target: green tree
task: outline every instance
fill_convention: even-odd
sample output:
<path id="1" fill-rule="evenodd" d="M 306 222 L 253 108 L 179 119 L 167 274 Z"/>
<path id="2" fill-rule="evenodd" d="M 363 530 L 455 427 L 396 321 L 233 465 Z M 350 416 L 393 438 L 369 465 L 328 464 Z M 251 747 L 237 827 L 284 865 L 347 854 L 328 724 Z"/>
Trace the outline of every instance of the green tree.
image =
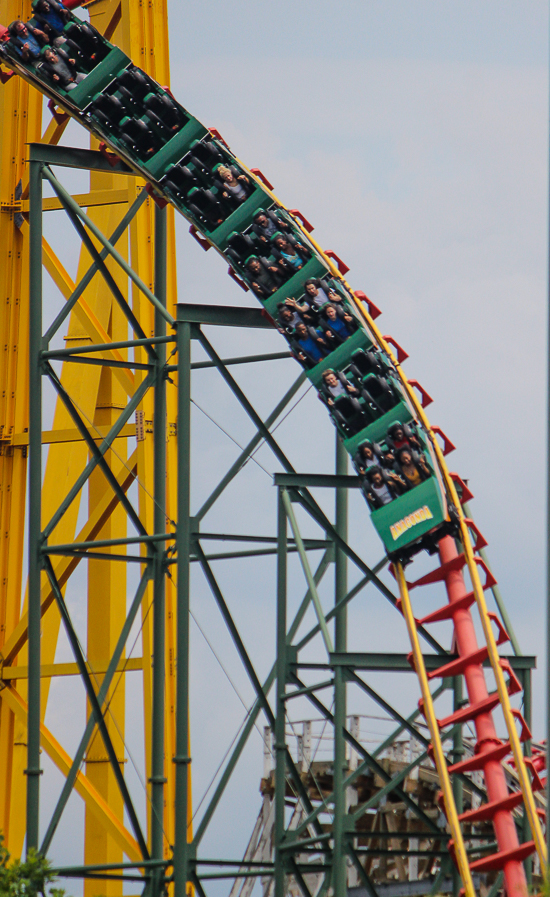
<path id="1" fill-rule="evenodd" d="M 54 887 L 46 888 L 55 878 L 50 862 L 33 849 L 29 851 L 28 857 L 24 860 L 14 860 L 10 863 L 11 856 L 4 843 L 4 837 L 0 832 L 0 897 L 34 897 L 40 893 L 43 897 L 65 897 L 65 890 Z"/>

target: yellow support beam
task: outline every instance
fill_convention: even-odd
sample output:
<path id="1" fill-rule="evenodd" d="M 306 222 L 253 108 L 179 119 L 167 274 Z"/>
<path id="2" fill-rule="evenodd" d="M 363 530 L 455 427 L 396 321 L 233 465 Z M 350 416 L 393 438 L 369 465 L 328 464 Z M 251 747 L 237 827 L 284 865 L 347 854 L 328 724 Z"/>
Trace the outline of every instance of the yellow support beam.
<path id="1" fill-rule="evenodd" d="M 89 541 L 97 537 L 105 522 L 110 516 L 118 503 L 118 497 L 113 493 L 105 495 L 103 501 L 97 505 L 85 524 L 76 537 L 76 541 Z M 28 632 L 27 614 L 24 613 L 5 642 L 0 653 L 0 662 L 10 664 L 17 656 L 26 643 Z M 69 557 L 61 557 L 53 565 L 55 574 L 59 584 L 63 587 L 80 562 L 81 558 Z M 120 486 L 126 492 L 135 481 L 136 461 L 135 451 L 118 480 Z M 42 614 L 46 612 L 53 602 L 54 598 L 51 588 L 45 583 L 42 590 Z"/>
<path id="2" fill-rule="evenodd" d="M 62 676 L 76 676 L 81 674 L 76 663 L 56 663 L 58 664 L 41 665 L 41 676 L 45 678 L 50 678 Z M 6 682 L 10 680 L 21 679 L 26 679 L 28 675 L 28 666 L 11 666 L 4 668 L 0 668 L 0 682 Z M 118 672 L 127 672 L 143 670 L 143 658 L 130 658 L 118 663 L 116 670 Z M 87 664 L 88 672 L 94 675 L 107 673 L 107 665 L 103 664 L 98 667 L 93 669 Z"/>
<path id="3" fill-rule="evenodd" d="M 79 771 L 75 784 L 75 790 L 83 799 L 87 809 L 115 842 L 130 861 L 137 861 L 142 858 L 136 841 L 112 811 L 108 804 L 86 775 Z M 41 746 L 64 776 L 69 772 L 72 762 L 70 756 L 43 723 L 41 729 Z M 27 705 L 16 690 L 9 686 L 2 690 L 2 698 L 20 723 L 26 728 L 28 711 Z"/>
<path id="4" fill-rule="evenodd" d="M 0 90 L 0 294 L 9 298 L 0 308 L 0 379 L 3 384 L 0 407 L 0 467 L 0 663 L 8 688 L 0 686 L 0 825 L 13 856 L 18 856 L 23 845 L 25 821 L 26 716 L 21 709 L 26 699 L 26 601 L 22 608 L 25 498 L 28 433 L 27 383 L 28 279 L 28 223 L 15 227 L 15 214 L 28 212 L 28 143 L 58 144 L 69 122 L 50 117 L 42 127 L 43 98 L 21 79 L 14 78 Z M 93 0 L 86 5 L 93 23 L 163 85 L 169 83 L 167 0 L 145 5 L 139 0 Z M 60 377 L 95 440 L 102 439 L 143 379 L 143 372 L 65 363 Z M 124 566 L 97 561 L 87 561 L 89 585 L 87 660 L 101 680 L 125 615 L 126 590 Z M 92 744 L 87 757 L 89 775 L 79 779 L 79 789 L 88 788 L 110 810 L 110 824 L 97 811 L 97 802 L 87 799 L 84 859 L 93 863 L 118 861 L 128 845 L 120 833 L 124 812 L 110 768 Z M 60 497 L 67 493 L 88 459 L 88 449 L 63 407 L 58 402 L 51 430 L 43 432 L 43 444 L 49 446 L 44 482 L 43 520 L 52 514 Z M 69 346 L 127 339 L 129 326 L 98 272 L 71 312 L 65 338 Z M 127 518 L 97 471 L 88 485 L 86 521 L 76 536 L 81 501 L 78 495 L 52 535 L 55 542 L 127 536 Z M 91 173 L 89 189 L 74 196 L 103 232 L 110 235 L 142 188 L 144 183 L 109 173 Z M 145 439 L 126 462 L 127 439 L 136 437 L 134 422 L 126 425 L 106 459 L 126 491 L 139 475 L 138 501 L 143 519 L 150 519 L 153 472 L 151 439 Z M 166 677 L 167 699 L 166 736 L 166 856 L 173 840 L 174 765 L 168 760 L 174 752 L 174 668 L 176 615 L 173 584 L 167 589 Z M 117 247 L 149 286 L 153 287 L 153 202 L 148 198 Z M 74 675 L 74 666 L 55 664 L 59 618 L 49 586 L 44 582 L 42 593 L 42 711 L 47 712 L 50 680 L 55 676 Z M 92 259 L 82 250 L 75 281 L 46 238 L 43 242 L 43 265 L 64 299 L 68 300 Z M 143 738 L 148 766 L 152 643 L 149 616 L 143 610 L 143 660 L 120 661 L 125 670 L 142 670 L 145 727 Z M 108 723 L 118 756 L 124 757 L 125 680 L 109 696 L 112 715 Z M 176 302 L 175 239 L 174 212 L 168 209 L 168 293 L 172 307 Z M 30 0 L 0 0 L 0 21 L 31 17 Z M 152 311 L 132 286 L 130 301 L 144 331 L 152 332 Z M 81 558 L 54 558 L 55 573 L 64 590 Z M 175 434 L 167 432 L 167 493 L 175 494 Z M 96 882 L 86 884 L 87 895 L 100 889 L 108 897 L 121 897 L 121 882 Z M 128 293 L 128 279 L 110 258 L 105 262 L 124 295 Z M 52 739 L 44 735 L 61 769 L 69 768 Z M 42 204 L 45 212 L 60 210 L 58 199 L 47 197 Z M 126 354 L 114 349 L 101 354 L 105 358 L 122 362 Z M 152 419 L 151 401 L 147 396 L 141 407 L 146 420 Z M 175 420 L 175 397 L 169 396 L 169 420 Z M 150 599 L 148 591 L 143 602 L 146 609 Z"/>
<path id="5" fill-rule="evenodd" d="M 123 204 L 128 204 L 128 190 L 124 188 L 117 190 L 99 190 L 82 194 L 74 194 L 73 199 L 83 208 L 89 208 L 110 205 Z M 43 212 L 63 210 L 63 206 L 57 197 L 48 197 L 43 199 Z M 20 205 L 20 211 L 27 214 L 29 210 L 29 204 L 28 200 L 23 200 Z"/>
<path id="6" fill-rule="evenodd" d="M 42 445 L 72 442 L 82 442 L 83 438 L 80 433 L 76 428 L 68 428 L 60 430 L 43 431 L 42 438 Z M 103 440 L 108 433 L 109 429 L 107 426 L 98 426 L 96 429 L 88 428 L 87 432 L 91 438 L 97 441 Z M 16 447 L 28 446 L 28 433 L 16 433 L 7 444 Z M 126 424 L 121 430 L 116 439 L 136 437 L 136 424 Z"/>

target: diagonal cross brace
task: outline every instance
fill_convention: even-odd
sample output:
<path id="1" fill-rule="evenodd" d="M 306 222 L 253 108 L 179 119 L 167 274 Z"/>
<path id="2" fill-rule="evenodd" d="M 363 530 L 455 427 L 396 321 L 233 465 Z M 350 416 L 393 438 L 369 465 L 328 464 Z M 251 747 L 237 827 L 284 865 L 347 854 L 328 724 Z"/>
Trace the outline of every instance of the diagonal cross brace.
<path id="1" fill-rule="evenodd" d="M 65 782 L 52 816 L 40 849 L 40 853 L 45 856 L 47 854 L 62 814 L 73 789 L 82 762 L 96 724 L 94 716 L 90 715 L 82 738 L 73 759 L 72 765 L 66 776 Z M 153 574 L 149 566 L 143 574 L 130 609 L 123 626 L 108 667 L 97 695 L 97 701 L 100 709 L 105 701 L 132 626 L 144 596 L 146 588 Z"/>
<path id="2" fill-rule="evenodd" d="M 93 456 L 68 493 L 63 502 L 44 529 L 42 535 L 45 540 L 51 534 L 76 496 L 82 488 L 97 465 L 100 464 L 114 492 L 127 510 L 138 533 L 142 535 L 148 535 L 134 508 L 120 488 L 116 478 L 104 460 L 104 456 L 134 411 L 149 388 L 154 385 L 157 377 L 157 371 L 149 373 L 137 390 L 99 447 L 95 443 L 70 398 L 53 369 L 48 363 L 46 370 L 55 388 L 89 448 Z"/>
<path id="3" fill-rule="evenodd" d="M 46 332 L 43 338 L 44 342 L 48 344 L 70 313 L 76 303 L 92 280 L 99 268 L 97 262 L 94 261 L 88 270 L 83 276 L 64 306 Z M 128 211 L 110 237 L 109 241 L 112 245 L 116 244 L 135 216 L 143 203 L 147 197 L 146 191 L 142 190 L 137 197 Z M 102 263 L 108 256 L 108 250 L 104 248 L 99 256 Z"/>
<path id="4" fill-rule="evenodd" d="M 44 560 L 44 566 L 52 588 L 79 671 L 82 679 L 95 721 L 101 734 L 117 784 L 119 788 L 133 830 L 144 858 L 149 860 L 149 853 L 130 794 L 119 764 L 96 693 L 93 686 L 83 654 L 50 560 L 47 556 Z"/>
<path id="5" fill-rule="evenodd" d="M 86 231 L 79 218 L 68 205 L 62 195 L 58 194 L 62 204 L 79 237 L 93 259 L 97 268 L 102 275 L 108 287 L 134 331 L 140 339 L 146 339 L 146 335 L 108 268 Z M 153 347 L 146 347 L 150 355 L 155 356 Z M 56 185 L 52 183 L 53 188 L 57 191 Z"/>
<path id="6" fill-rule="evenodd" d="M 130 278 L 140 290 L 151 302 L 167 323 L 171 325 L 175 323 L 172 315 L 167 311 L 159 300 L 126 261 L 101 232 L 92 220 L 87 216 L 69 193 L 63 187 L 48 168 L 44 167 L 43 172 L 44 176 L 51 184 L 62 203 L 67 206 L 76 214 Z"/>

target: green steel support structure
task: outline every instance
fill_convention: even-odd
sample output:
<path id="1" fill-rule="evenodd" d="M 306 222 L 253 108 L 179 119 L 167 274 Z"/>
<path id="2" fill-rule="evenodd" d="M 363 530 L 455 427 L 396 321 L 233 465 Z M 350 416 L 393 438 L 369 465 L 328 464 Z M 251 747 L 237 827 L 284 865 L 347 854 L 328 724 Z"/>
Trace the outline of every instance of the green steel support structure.
<path id="1" fill-rule="evenodd" d="M 152 756 L 151 771 L 152 798 L 151 803 L 151 858 L 159 861 L 163 859 L 164 776 L 165 730 L 165 581 L 166 574 L 165 559 L 165 545 L 160 541 L 152 546 L 154 555 L 153 646 Z M 155 534 L 163 535 L 167 529 L 166 510 L 166 441 L 167 419 L 165 369 L 166 361 L 166 343 L 158 343 L 155 348 L 157 356 L 154 395 L 153 437 L 154 441 L 154 503 L 153 522 Z M 155 336 L 161 338 L 166 335 L 166 321 L 164 312 L 166 307 L 166 246 L 167 230 L 166 209 L 155 206 L 155 230 L 154 277 L 155 293 L 161 307 L 155 307 Z M 162 891 L 161 867 L 155 867 L 151 883 L 152 894 Z"/>
<path id="2" fill-rule="evenodd" d="M 335 474 L 296 473 L 272 430 L 306 380 L 302 373 L 264 421 L 228 370 L 228 366 L 287 359 L 287 352 L 220 357 L 201 327 L 269 329 L 271 325 L 257 309 L 180 303 L 175 321 L 166 309 L 166 211 L 156 208 L 154 294 L 114 248 L 143 201 L 143 191 L 109 239 L 101 234 L 52 172 L 50 166 L 106 171 L 112 168 L 99 152 L 31 145 L 29 216 L 31 273 L 29 485 L 29 599 L 27 847 L 49 852 L 96 724 L 104 742 L 142 859 L 103 866 L 72 865 L 57 868 L 59 876 L 135 881 L 152 897 L 158 897 L 172 883 L 175 897 L 185 897 L 191 885 L 205 897 L 209 881 L 272 877 L 275 897 L 285 897 L 290 876 L 305 897 L 311 897 L 308 875 L 319 875 L 318 897 L 331 890 L 335 897 L 346 897 L 348 868 L 353 867 L 366 894 L 373 897 L 378 893 L 361 861 L 366 856 L 387 858 L 434 857 L 443 860 L 434 888 L 451 874 L 445 835 L 403 786 L 407 776 L 426 759 L 428 743 L 415 709 L 406 719 L 364 676 L 385 671 L 412 674 L 405 655 L 350 652 L 347 645 L 348 608 L 368 587 L 396 606 L 396 596 L 378 576 L 387 561 L 370 568 L 348 542 L 348 496 L 360 481 L 347 472 L 347 455 L 337 438 Z M 190 829 L 190 774 L 193 724 L 190 720 L 190 580 L 192 565 L 207 583 L 255 696 L 203 810 Z M 40 760 L 40 663 L 41 577 L 47 574 L 88 696 L 91 713 L 41 841 L 39 832 Z M 153 678 L 152 683 L 150 840 L 149 845 L 105 724 L 107 696 L 149 583 L 153 584 Z M 49 560 L 55 555 L 140 564 L 141 576 L 100 688 L 94 687 L 73 621 Z M 275 755 L 274 786 L 274 854 L 268 861 L 205 855 L 201 846 L 261 714 L 272 731 Z M 214 367 L 254 426 L 255 433 L 194 515 L 191 510 L 191 371 Z M 273 615 L 277 644 L 275 661 L 267 677 L 261 682 L 211 562 L 262 555 L 277 557 Z M 89 247 L 94 262 L 63 309 L 43 335 L 42 312 L 42 178 L 51 183 L 78 235 Z M 275 474 L 273 496 L 277 509 L 277 534 L 263 536 L 202 531 L 206 515 L 263 441 L 271 450 L 281 472 Z M 43 376 L 60 397 L 89 448 L 90 459 L 50 520 L 41 525 Z M 143 371 L 143 381 L 98 445 L 51 365 L 58 362 L 117 365 Z M 106 462 L 110 448 L 148 390 L 153 391 L 154 503 L 151 532 L 147 532 L 131 497 L 120 486 Z M 49 545 L 54 528 L 96 467 L 103 471 L 136 534 L 123 538 Z M 105 277 L 135 339 L 63 349 L 49 348 L 65 318 L 95 274 Z M 302 698 L 325 720 L 332 736 L 332 792 L 313 802 L 290 749 L 286 728 L 294 699 Z M 166 759 L 176 765 L 174 810 L 175 839 L 171 858 L 164 857 L 165 754 L 168 749 L 164 736 L 165 699 L 165 589 L 167 576 L 175 579 L 177 626 L 176 654 L 175 751 Z M 412 832 L 376 833 L 391 846 L 376 846 L 374 835 L 359 826 L 366 814 L 390 798 L 403 802 L 432 847 L 393 849 L 391 838 L 412 839 Z M 370 698 L 396 723 L 393 733 L 370 752 L 348 728 L 349 685 Z M 167 519 L 166 488 L 167 379 L 170 375 L 177 388 L 177 516 L 175 528 Z M 108 257 L 116 262 L 154 309 L 154 336 L 145 335 L 104 264 Z M 395 775 L 387 771 L 380 755 L 403 733 L 409 733 L 423 747 L 419 755 Z M 383 782 L 366 802 L 348 807 L 349 789 L 368 773 Z M 295 596 L 295 579 L 289 575 L 289 559 L 297 553 L 306 584 L 292 618 L 288 611 L 289 589 Z M 530 675 L 535 659 L 516 655 L 511 662 L 525 686 L 525 717 L 530 723 Z M 419 630 L 432 652 L 425 656 L 429 671 L 449 661 L 451 655 L 427 633 Z M 310 489 L 334 490 L 334 521 L 323 510 Z M 455 707 L 462 701 L 462 678 L 442 682 L 433 697 L 452 690 Z M 333 602 L 325 609 L 319 589 L 329 569 L 334 568 Z M 457 760 L 463 751 L 462 729 L 456 726 L 448 752 Z M 116 362 L 100 355 L 114 347 L 130 351 L 128 362 Z M 231 551 L 206 553 L 203 543 L 233 542 Z M 321 531 L 316 538 L 302 536 L 299 518 Z M 323 659 L 313 663 L 304 653 L 315 642 Z M 208 361 L 192 361 L 193 341 L 205 351 Z M 310 609 L 316 623 L 304 634 L 302 626 Z M 301 809 L 301 818 L 290 827 L 290 806 Z M 145 349 L 145 362 L 132 361 L 132 349 Z M 478 854 L 488 847 L 481 835 L 471 848 Z M 359 757 L 356 767 L 350 769 L 347 758 L 349 748 Z M 470 779 L 454 782 L 458 798 L 465 782 L 476 791 Z M 117 173 L 132 175 L 119 163 Z M 103 247 L 98 252 L 89 234 Z"/>
<path id="3" fill-rule="evenodd" d="M 27 749 L 27 851 L 39 845 L 40 746 L 41 692 L 40 674 L 41 654 L 40 636 L 41 620 L 41 579 L 42 567 L 41 542 L 41 505 L 42 483 L 41 457 L 42 429 L 42 373 L 40 360 L 42 333 L 42 164 L 38 161 L 33 161 L 30 166 L 29 221 L 31 235 L 29 251 L 30 255 L 29 400 L 29 459 L 35 459 L 29 462 L 29 528 L 28 627 L 28 703 L 29 707 Z"/>

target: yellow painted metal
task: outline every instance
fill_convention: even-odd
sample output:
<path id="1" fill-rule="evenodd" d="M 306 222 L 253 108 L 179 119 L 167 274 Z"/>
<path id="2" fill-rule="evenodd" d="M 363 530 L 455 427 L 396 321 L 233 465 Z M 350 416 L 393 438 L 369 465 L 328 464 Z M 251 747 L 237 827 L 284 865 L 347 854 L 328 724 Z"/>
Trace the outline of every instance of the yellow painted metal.
<path id="1" fill-rule="evenodd" d="M 41 675 L 48 678 L 59 676 L 68 676 L 79 675 L 79 670 L 76 663 L 57 663 L 49 665 L 41 665 Z M 27 678 L 28 672 L 28 667 L 11 666 L 2 671 L 2 679 L 5 681 L 10 680 Z M 116 668 L 116 672 L 124 672 L 140 670 L 143 668 L 143 658 L 128 658 L 123 661 L 120 661 Z M 91 669 L 88 664 L 88 670 L 90 674 L 104 674 L 107 670 L 107 665 Z"/>
<path id="2" fill-rule="evenodd" d="M 27 354 L 19 348 L 26 346 L 28 278 L 28 226 L 14 227 L 15 215 L 28 212 L 28 173 L 25 161 L 28 142 L 58 143 L 68 123 L 51 119 L 41 135 L 42 98 L 22 80 L 14 77 L 0 92 L 1 171 L 0 176 L 0 295 L 9 301 L 0 307 L 0 330 L 4 352 L 0 359 L 1 384 L 6 385 L 0 397 L 0 825 L 12 854 L 19 855 L 23 844 L 26 749 L 26 606 L 21 607 L 23 543 L 25 490 L 28 425 L 26 400 Z M 84 861 L 105 863 L 137 858 L 137 845 L 124 828 L 122 801 L 96 732 L 86 755 L 86 775 L 79 775 L 76 788 L 86 802 Z M 167 0 L 144 4 L 139 0 L 93 0 L 86 4 L 92 23 L 162 84 L 169 84 Z M 126 614 L 125 566 L 90 560 L 88 564 L 88 595 L 87 658 L 99 685 Z M 144 377 L 123 369 L 64 364 L 61 379 L 94 438 L 103 437 Z M 57 404 L 52 429 L 43 433 L 43 443 L 50 446 L 44 480 L 43 517 L 47 521 L 87 461 L 88 450 L 63 406 Z M 95 277 L 71 313 L 66 340 L 68 346 L 128 339 L 128 325 L 99 275 Z M 86 523 L 76 532 L 82 505 L 76 498 L 54 531 L 52 542 L 127 536 L 127 519 L 98 472 L 89 483 Z M 128 436 L 135 439 L 135 424 L 127 424 L 107 457 L 124 491 L 137 481 L 140 512 L 146 526 L 152 523 L 153 454 L 149 423 L 153 417 L 150 397 L 141 406 L 145 421 L 145 437 L 129 459 L 125 457 Z M 74 196 L 104 233 L 110 234 L 144 185 L 139 181 L 107 173 L 91 173 L 89 191 Z M 148 199 L 117 248 L 152 289 L 154 266 L 154 204 Z M 75 665 L 55 663 L 59 622 L 50 587 L 45 581 L 42 590 L 43 634 L 42 645 L 43 709 L 45 714 L 51 677 L 74 675 Z M 166 757 L 173 756 L 175 741 L 175 598 L 173 584 L 169 583 L 167 597 L 166 677 Z M 144 657 L 120 662 L 126 672 L 139 670 L 143 681 L 146 763 L 149 769 L 152 635 L 148 610 L 152 596 L 148 590 L 143 603 L 142 647 Z M 107 722 L 120 762 L 124 762 L 125 676 L 108 696 L 110 712 Z M 43 239 L 43 265 L 64 298 L 68 300 L 76 284 L 52 246 Z M 167 456 L 168 515 L 175 482 L 175 389 L 168 397 Z M 168 298 L 172 311 L 176 304 L 175 230 L 173 209 L 168 210 Z M 168 759 L 166 766 L 165 856 L 173 842 L 174 766 Z M 30 18 L 30 0 L 0 0 L 0 22 Z M 131 298 L 134 311 L 146 333 L 153 333 L 152 309 L 132 286 Z M 64 773 L 71 762 L 52 734 L 43 729 L 43 746 Z M 78 558 L 55 557 L 55 572 L 63 589 L 80 563 Z M 122 883 L 96 880 L 85 885 L 85 893 L 122 894 Z M 111 260 L 107 263 L 124 296 L 128 294 L 127 279 Z M 78 269 L 79 279 L 92 261 L 82 248 Z M 57 198 L 44 198 L 44 212 L 61 208 Z M 106 358 L 122 361 L 124 353 L 114 349 L 101 354 Z"/>
<path id="3" fill-rule="evenodd" d="M 84 194 L 73 194 L 73 198 L 80 206 L 89 208 L 99 206 L 127 203 L 128 199 L 128 190 L 124 188 L 117 191 L 115 190 L 96 191 Z M 59 199 L 55 197 L 49 197 L 43 199 L 43 211 L 61 210 L 63 207 Z M 28 212 L 29 208 L 28 200 L 24 200 L 20 203 L 22 212 Z"/>
<path id="4" fill-rule="evenodd" d="M 99 824 L 119 846 L 120 850 L 131 860 L 139 860 L 141 856 L 137 842 L 113 812 L 110 806 L 85 775 L 80 772 L 76 778 L 75 789 L 84 800 L 87 808 L 93 813 Z M 71 758 L 44 724 L 41 724 L 41 746 L 62 773 L 66 775 L 71 765 Z M 24 729 L 27 722 L 27 706 L 18 691 L 9 686 L 2 690 L 2 698 L 10 708 L 17 720 Z"/>
<path id="5" fill-rule="evenodd" d="M 69 428 L 65 430 L 57 430 L 43 431 L 42 438 L 42 445 L 50 444 L 60 442 L 78 442 L 83 440 L 82 434 L 75 428 Z M 88 433 L 94 440 L 99 441 L 103 439 L 107 434 L 109 428 L 105 426 L 98 426 L 93 428 L 88 428 Z M 10 444 L 13 446 L 19 447 L 28 445 L 28 433 L 17 433 L 13 435 Z M 135 437 L 136 433 L 136 428 L 135 424 L 126 424 L 121 430 L 118 439 L 124 438 Z"/>
<path id="6" fill-rule="evenodd" d="M 0 541 L 0 658 L 6 640 L 18 622 L 21 602 L 25 501 L 26 471 L 26 454 L 5 445 L 3 439 L 26 429 L 28 425 L 27 387 L 27 357 L 24 338 L 27 328 L 28 303 L 28 250 L 26 241 L 15 225 L 18 185 L 25 177 L 26 142 L 40 138 L 42 98 L 35 90 L 13 78 L 0 90 L 0 334 Z M 0 694 L 0 827 L 16 856 L 23 842 L 26 747 L 25 729 Z M 0 15 L 2 20 L 11 20 L 26 13 L 31 3 L 20 0 L 0 0 Z"/>
<path id="7" fill-rule="evenodd" d="M 419 680 L 423 702 L 424 713 L 430 734 L 434 757 L 444 801 L 446 814 L 454 843 L 455 854 L 466 897 L 475 897 L 475 892 L 465 847 L 442 743 L 421 647 L 402 564 L 395 564 L 395 570 L 401 601 L 401 607 L 406 624 L 412 649 L 415 668 Z"/>
<path id="8" fill-rule="evenodd" d="M 96 538 L 101 531 L 104 524 L 118 503 L 118 498 L 113 495 L 106 495 L 101 503 L 97 506 L 75 538 L 75 541 L 85 542 Z M 11 632 L 3 647 L 2 660 L 5 665 L 11 665 L 27 641 L 27 615 L 25 611 Z M 80 558 L 68 557 L 61 557 L 52 565 L 59 585 L 64 586 L 80 562 Z M 135 480 L 137 470 L 136 461 L 136 452 L 134 452 L 118 480 L 120 486 L 125 493 Z M 42 612 L 44 615 L 55 599 L 49 584 L 45 583 L 42 589 Z"/>

